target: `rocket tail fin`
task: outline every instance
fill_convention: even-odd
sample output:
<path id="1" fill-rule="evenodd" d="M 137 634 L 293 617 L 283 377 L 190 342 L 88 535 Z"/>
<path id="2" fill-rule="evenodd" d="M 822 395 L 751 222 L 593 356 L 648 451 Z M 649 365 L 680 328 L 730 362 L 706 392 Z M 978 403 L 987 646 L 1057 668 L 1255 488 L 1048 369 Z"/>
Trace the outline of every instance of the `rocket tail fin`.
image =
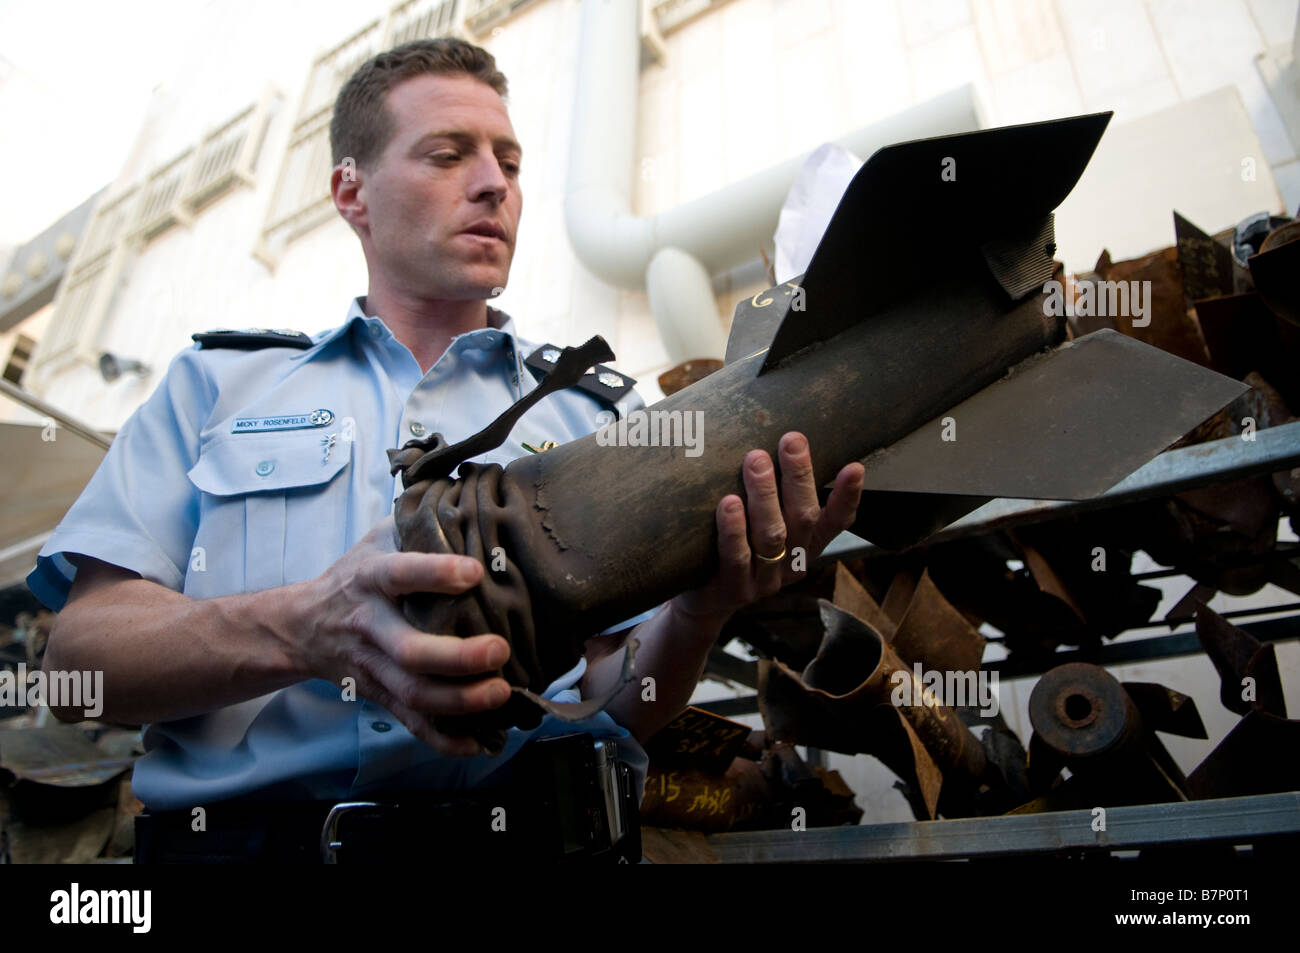
<path id="1" fill-rule="evenodd" d="M 1072 190 L 1093 153 L 1112 114 L 1100 113 L 895 144 L 878 150 L 865 163 L 848 186 L 803 276 L 739 303 L 726 353 L 727 364 L 763 353 L 757 373 L 765 373 L 790 355 L 829 339 L 922 288 L 935 273 L 979 269 L 998 281 L 1011 303 L 1040 287 L 1052 274 L 1055 247 L 1051 213 Z"/>
<path id="2" fill-rule="evenodd" d="M 892 445 L 866 456 L 865 497 L 854 532 L 882 545 L 896 549 L 919 541 L 994 497 L 1080 501 L 1100 495 L 1247 390 L 1248 386 L 1108 329 L 1098 331 L 1021 362 L 1004 377 Z"/>

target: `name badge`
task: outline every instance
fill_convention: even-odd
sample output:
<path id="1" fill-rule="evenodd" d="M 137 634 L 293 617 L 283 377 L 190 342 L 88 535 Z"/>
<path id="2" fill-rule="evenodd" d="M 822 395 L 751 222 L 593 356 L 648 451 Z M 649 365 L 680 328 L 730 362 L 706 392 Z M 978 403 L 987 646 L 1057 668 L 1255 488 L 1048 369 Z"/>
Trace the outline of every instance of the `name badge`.
<path id="1" fill-rule="evenodd" d="M 327 409 L 317 409 L 309 413 L 278 415 L 254 418 L 236 418 L 231 433 L 250 433 L 313 428 L 326 426 L 336 418 L 333 412 Z"/>

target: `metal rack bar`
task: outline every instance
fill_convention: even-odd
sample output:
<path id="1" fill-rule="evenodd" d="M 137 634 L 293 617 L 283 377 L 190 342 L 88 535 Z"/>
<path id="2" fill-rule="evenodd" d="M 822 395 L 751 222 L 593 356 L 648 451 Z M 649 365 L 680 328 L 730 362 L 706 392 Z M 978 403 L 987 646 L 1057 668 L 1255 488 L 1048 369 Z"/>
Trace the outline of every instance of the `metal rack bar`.
<path id="1" fill-rule="evenodd" d="M 1255 842 L 1261 838 L 1300 834 L 1300 791 L 1226 799 L 1106 808 L 1104 831 L 1093 831 L 1094 811 L 1084 810 L 980 818 L 811 829 L 803 831 L 767 831 L 708 835 L 708 846 L 722 863 L 872 862 L 1004 857 L 1023 853 L 1049 855 L 1063 852 L 1131 850 L 1167 845 Z"/>
<path id="2" fill-rule="evenodd" d="M 1191 489 L 1265 473 L 1272 473 L 1300 466 L 1300 421 L 1255 432 L 1253 441 L 1230 437 L 1162 453 L 1100 496 L 1080 501 L 1054 501 L 996 498 L 924 541 L 918 549 L 981 533 L 1070 516 L 1094 510 L 1165 496 Z M 889 551 L 845 534 L 833 542 L 821 559 L 842 559 L 887 555 Z"/>

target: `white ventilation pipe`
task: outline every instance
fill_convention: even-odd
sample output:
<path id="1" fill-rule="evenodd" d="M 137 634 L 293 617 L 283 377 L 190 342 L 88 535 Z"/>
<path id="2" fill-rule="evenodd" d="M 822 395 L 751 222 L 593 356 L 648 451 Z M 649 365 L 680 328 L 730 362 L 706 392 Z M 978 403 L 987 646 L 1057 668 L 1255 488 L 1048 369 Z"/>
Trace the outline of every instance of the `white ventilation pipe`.
<path id="1" fill-rule="evenodd" d="M 699 259 L 675 247 L 669 246 L 661 249 L 654 254 L 646 271 L 645 283 L 650 305 L 666 352 L 675 363 L 701 357 L 721 357 L 725 350 L 726 341 L 719 318 L 710 275 Z"/>
<path id="2" fill-rule="evenodd" d="M 710 277 L 750 261 L 772 240 L 783 202 L 805 159 L 801 155 L 650 218 L 633 215 L 640 71 L 639 3 L 583 0 L 573 124 L 564 213 L 569 239 L 577 257 L 592 274 L 614 286 L 647 292 L 666 352 L 673 363 L 695 358 L 722 357 L 726 347 Z M 981 129 L 983 113 L 972 85 L 953 90 L 834 141 L 856 155 L 867 156 L 886 144 L 933 136 Z"/>

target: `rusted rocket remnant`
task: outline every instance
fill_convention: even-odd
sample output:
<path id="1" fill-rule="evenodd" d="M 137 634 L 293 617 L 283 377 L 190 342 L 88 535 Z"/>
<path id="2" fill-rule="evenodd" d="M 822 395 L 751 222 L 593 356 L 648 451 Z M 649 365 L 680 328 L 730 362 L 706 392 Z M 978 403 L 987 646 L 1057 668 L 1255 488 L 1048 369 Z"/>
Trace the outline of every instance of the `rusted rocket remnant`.
<path id="1" fill-rule="evenodd" d="M 1029 781 L 1036 794 L 1046 794 L 1064 766 L 1073 772 L 1066 784 L 1077 803 L 1095 805 L 1154 803 L 1189 799 L 1187 780 L 1156 734 L 1157 730 L 1193 738 L 1208 737 L 1192 698 L 1156 683 L 1121 683 L 1103 668 L 1087 663 L 1066 663 L 1048 671 L 1034 687 L 1028 708 L 1034 730 L 1029 749 Z"/>
<path id="2" fill-rule="evenodd" d="M 807 435 L 818 482 L 827 483 L 846 462 L 864 461 L 867 487 L 855 532 L 883 545 L 902 546 L 923 538 L 992 497 L 1087 498 L 1103 492 L 1243 391 L 1243 385 L 1108 330 L 1066 342 L 1066 323 L 1047 284 L 1056 273 L 1052 212 L 1074 187 L 1110 118 L 1106 113 L 899 144 L 875 152 L 851 182 L 804 276 L 739 303 L 723 368 L 650 408 L 650 425 L 679 432 L 686 415 L 703 422 L 701 453 L 646 440 L 613 447 L 607 431 L 498 467 L 471 466 L 452 479 L 456 465 L 504 441 L 509 421 L 455 447 L 417 440 L 389 453 L 407 488 L 395 510 L 402 549 L 484 555 L 500 546 L 507 566 L 470 595 L 408 599 L 407 618 L 424 631 L 465 635 L 492 630 L 510 639 L 514 654 L 505 671 L 519 699 L 496 713 L 445 725 L 495 745 L 507 725 L 535 722 L 541 711 L 530 698 L 578 661 L 586 637 L 708 579 L 716 568 L 714 509 L 723 494 L 744 492 L 740 464 L 751 448 L 775 453 L 781 435 L 795 429 Z M 594 338 L 577 362 L 609 359 Z"/>
<path id="3" fill-rule="evenodd" d="M 963 690 L 960 705 L 980 706 L 974 683 L 986 641 L 946 600 L 925 574 L 915 584 L 897 623 L 891 618 L 841 565 L 837 571 L 833 602 L 818 602 L 824 636 L 815 659 L 798 674 L 776 659 L 759 660 L 758 704 L 770 738 L 848 754 L 873 754 L 902 779 L 916 804 L 918 816 L 932 820 L 940 809 L 941 791 L 948 809 L 970 814 L 976 792 L 999 780 L 990 770 L 984 746 L 959 716 L 956 699 L 931 690 L 917 671 L 970 674 L 969 694 Z"/>

